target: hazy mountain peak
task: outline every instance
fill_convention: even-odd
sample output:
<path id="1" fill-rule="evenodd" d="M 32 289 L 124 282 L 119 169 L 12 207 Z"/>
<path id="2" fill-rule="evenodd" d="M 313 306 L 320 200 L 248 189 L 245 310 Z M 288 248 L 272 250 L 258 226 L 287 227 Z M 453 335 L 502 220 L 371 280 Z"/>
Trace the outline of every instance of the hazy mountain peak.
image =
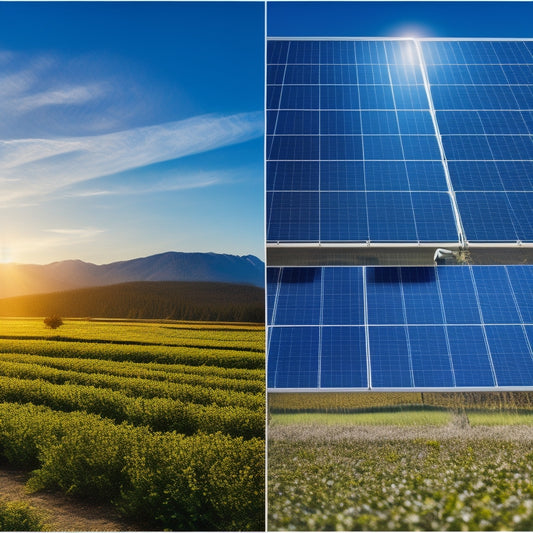
<path id="1" fill-rule="evenodd" d="M 20 264 L 0 265 L 0 298 L 20 295 L 52 292 L 87 287 L 101 286 L 132 281 L 210 281 L 246 284 L 264 287 L 264 263 L 258 258 L 252 255 L 240 256 L 228 254 L 170 251 L 150 256 L 120 261 L 102 265 L 97 265 L 76 259 L 55 262 L 47 265 L 30 265 Z"/>

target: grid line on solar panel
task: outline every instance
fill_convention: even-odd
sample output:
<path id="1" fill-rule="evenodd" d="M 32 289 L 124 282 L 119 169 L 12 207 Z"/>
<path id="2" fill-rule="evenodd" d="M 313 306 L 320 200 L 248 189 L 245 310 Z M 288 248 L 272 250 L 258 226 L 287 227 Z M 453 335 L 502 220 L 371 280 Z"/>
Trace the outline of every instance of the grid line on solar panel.
<path id="1" fill-rule="evenodd" d="M 275 337 L 302 339 L 306 332 L 320 344 L 311 349 L 313 368 L 321 369 L 313 379 L 307 366 L 302 377 L 293 369 L 288 378 L 281 376 L 281 385 L 273 367 L 291 369 L 291 349 L 295 352 L 295 364 L 298 369 L 302 366 L 300 349 L 274 342 L 272 356 L 269 350 L 269 388 L 274 390 L 295 388 L 324 389 L 426 390 L 489 389 L 495 387 L 515 389 L 533 386 L 533 352 L 531 348 L 531 303 L 533 295 L 533 267 L 524 265 L 509 266 L 387 267 L 347 267 L 291 268 L 289 278 L 279 274 L 284 268 L 274 268 L 267 291 L 279 290 L 283 279 L 294 282 L 300 280 L 317 285 L 316 276 L 320 276 L 320 321 L 305 325 L 269 324 L 269 339 L 275 329 L 286 330 Z M 360 298 L 351 304 L 353 309 L 362 308 L 355 319 L 340 320 L 341 324 L 327 323 L 325 309 L 333 304 L 339 295 L 349 302 L 349 285 L 354 283 Z M 388 323 L 375 319 L 390 316 Z M 425 315 L 433 320 L 419 320 Z M 347 318 L 344 310 L 338 315 Z M 397 301 L 394 312 L 394 293 Z M 310 294 L 305 290 L 299 294 Z"/>

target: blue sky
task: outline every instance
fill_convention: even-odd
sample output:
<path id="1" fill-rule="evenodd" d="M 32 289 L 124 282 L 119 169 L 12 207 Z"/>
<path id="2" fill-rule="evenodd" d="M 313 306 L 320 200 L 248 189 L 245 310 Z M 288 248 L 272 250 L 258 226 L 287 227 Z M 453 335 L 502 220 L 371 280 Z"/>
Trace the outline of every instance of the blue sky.
<path id="1" fill-rule="evenodd" d="M 466 1 L 446 2 L 437 1 L 355 2 L 269 2 L 267 16 L 267 32 L 269 36 L 381 36 L 458 37 L 533 37 L 533 2 L 516 2 L 506 1 Z"/>
<path id="2" fill-rule="evenodd" d="M 172 250 L 264 255 L 263 232 L 263 86 L 264 5 L 260 2 L 66 3 L 1 2 L 0 11 L 0 261 L 44 263 L 65 259 L 80 259 L 100 264 Z"/>

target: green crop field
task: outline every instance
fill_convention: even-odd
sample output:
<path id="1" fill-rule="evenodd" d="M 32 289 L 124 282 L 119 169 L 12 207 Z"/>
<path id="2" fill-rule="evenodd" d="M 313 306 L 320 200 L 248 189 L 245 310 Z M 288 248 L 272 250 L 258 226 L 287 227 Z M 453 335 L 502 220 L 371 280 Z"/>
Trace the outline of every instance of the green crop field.
<path id="1" fill-rule="evenodd" d="M 530 393 L 460 393 L 333 394 L 272 394 L 269 398 L 268 467 L 268 528 L 273 531 L 364 530 L 384 531 L 395 530 L 447 531 L 488 530 L 533 530 L 533 413 Z"/>
<path id="2" fill-rule="evenodd" d="M 32 473 L 27 485 L 30 490 L 57 490 L 92 501 L 112 503 L 121 514 L 144 530 L 264 530 L 264 329 L 262 325 L 157 321 L 68 320 L 57 330 L 46 329 L 41 319 L 0 319 L 0 458 L 2 462 Z"/>

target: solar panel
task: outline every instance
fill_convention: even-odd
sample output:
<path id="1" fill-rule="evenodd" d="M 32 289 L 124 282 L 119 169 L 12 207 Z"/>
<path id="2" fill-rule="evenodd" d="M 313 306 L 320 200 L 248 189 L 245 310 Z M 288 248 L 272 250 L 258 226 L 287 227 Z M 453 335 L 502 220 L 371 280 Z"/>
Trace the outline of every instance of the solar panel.
<path id="1" fill-rule="evenodd" d="M 501 266 L 375 267 L 268 267 L 268 292 L 277 296 L 269 299 L 268 352 L 269 370 L 268 385 L 270 389 L 311 389 L 322 390 L 369 389 L 450 390 L 500 387 L 513 388 L 533 387 L 533 355 L 531 339 L 533 332 L 533 266 L 527 265 Z"/>
<path id="2" fill-rule="evenodd" d="M 271 242 L 420 242 L 459 243 L 459 237 L 441 154 L 430 111 L 430 105 L 417 51 L 410 41 L 273 41 L 268 42 L 267 93 L 267 240 Z"/>
<path id="3" fill-rule="evenodd" d="M 533 55 L 530 41 L 369 40 L 269 40 L 267 58 L 267 241 L 271 243 L 363 242 L 368 243 L 524 243 L 533 241 Z M 297 216 L 284 216 L 289 210 Z"/>
<path id="4" fill-rule="evenodd" d="M 290 265 L 313 261 L 313 267 L 267 267 L 268 388 L 272 391 L 454 390 L 533 389 L 533 265 L 375 266 L 389 253 L 391 258 L 400 257 L 397 251 L 431 246 L 456 248 L 476 245 L 487 252 L 533 245 L 533 42 L 516 40 L 270 39 L 267 44 L 266 233 L 267 247 L 292 250 Z M 295 262 L 301 243 L 318 251 L 324 243 L 331 250 L 347 250 L 351 253 L 328 256 L 328 263 L 338 261 L 344 266 L 324 266 L 325 254 L 307 255 Z"/>
<path id="5" fill-rule="evenodd" d="M 466 237 L 468 241 L 496 242 L 509 241 L 531 242 L 533 238 L 533 226 L 531 214 L 533 210 L 532 176 L 533 148 L 531 113 L 533 109 L 533 56 L 525 41 L 423 41 L 421 44 L 443 146 Z M 515 179 L 521 172 L 524 179 Z"/>

